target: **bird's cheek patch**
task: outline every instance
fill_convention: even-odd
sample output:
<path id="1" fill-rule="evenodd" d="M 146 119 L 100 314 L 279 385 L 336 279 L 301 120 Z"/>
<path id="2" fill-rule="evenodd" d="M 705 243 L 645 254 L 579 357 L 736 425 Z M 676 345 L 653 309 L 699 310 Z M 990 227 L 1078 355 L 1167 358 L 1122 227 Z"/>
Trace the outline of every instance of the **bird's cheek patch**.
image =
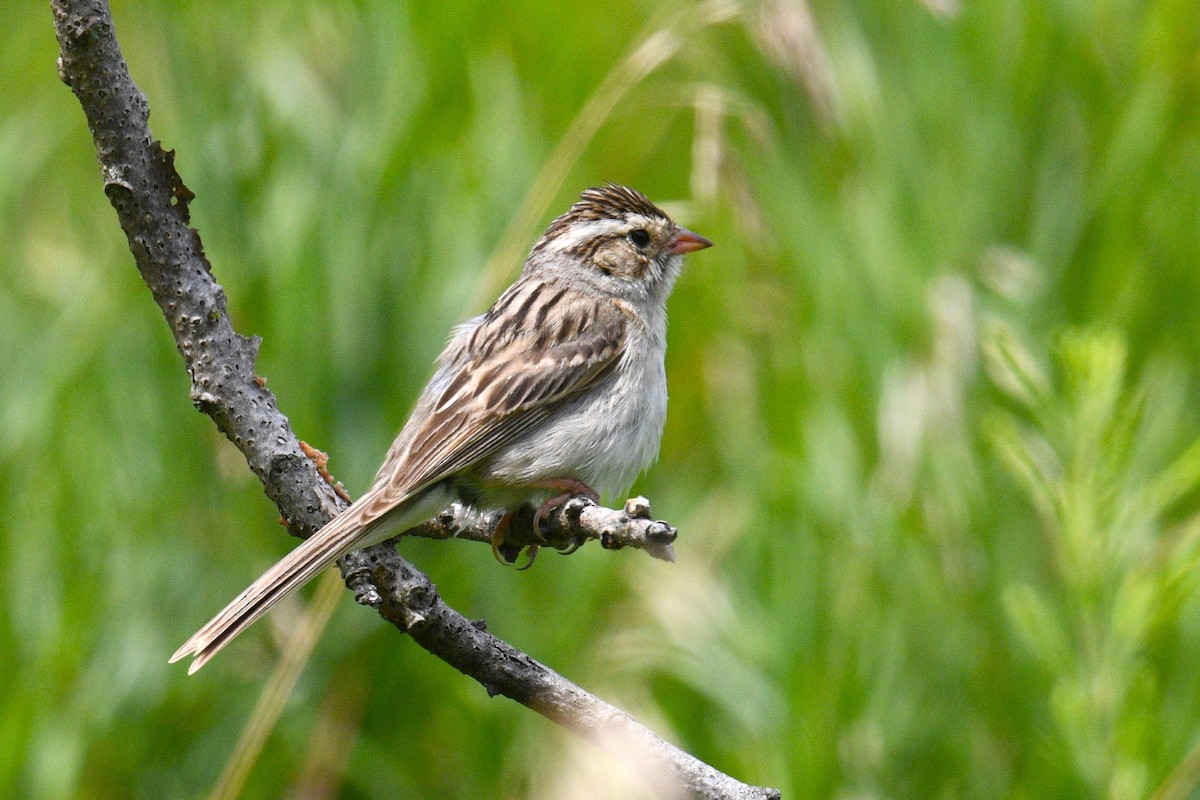
<path id="1" fill-rule="evenodd" d="M 612 245 L 608 245 L 597 250 L 594 259 L 596 266 L 605 273 L 625 278 L 630 278 L 636 275 L 640 267 L 638 260 L 629 258 L 628 254 L 620 252 L 621 247 Z"/>

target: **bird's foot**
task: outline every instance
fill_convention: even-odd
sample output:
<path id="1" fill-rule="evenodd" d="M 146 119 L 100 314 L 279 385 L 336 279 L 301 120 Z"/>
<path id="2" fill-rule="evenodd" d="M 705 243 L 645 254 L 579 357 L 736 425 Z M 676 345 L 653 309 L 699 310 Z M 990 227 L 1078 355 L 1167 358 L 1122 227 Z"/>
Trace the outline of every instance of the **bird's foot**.
<path id="1" fill-rule="evenodd" d="M 574 479 L 562 479 L 543 482 L 540 487 L 559 491 L 561 493 L 544 501 L 535 514 L 533 526 L 535 535 L 542 540 L 541 530 L 542 522 L 565 503 L 574 497 L 579 496 L 585 497 L 593 503 L 599 503 L 599 494 L 582 482 Z"/>
<path id="2" fill-rule="evenodd" d="M 536 543 L 526 547 L 506 541 L 506 535 L 515 512 L 507 512 L 501 519 L 492 533 L 492 547 L 495 558 L 501 563 L 507 565 L 516 563 L 522 550 L 526 549 L 527 561 L 516 569 L 525 570 L 532 566 L 542 545 L 549 544 L 542 533 L 542 524 L 565 503 L 575 497 L 582 496 L 594 503 L 599 503 L 599 495 L 583 482 L 573 479 L 556 479 L 535 484 L 535 488 L 555 490 L 560 493 L 544 501 L 534 513 L 533 524 L 533 532 Z M 575 539 L 559 552 L 568 554 L 579 548 L 582 541 Z"/>

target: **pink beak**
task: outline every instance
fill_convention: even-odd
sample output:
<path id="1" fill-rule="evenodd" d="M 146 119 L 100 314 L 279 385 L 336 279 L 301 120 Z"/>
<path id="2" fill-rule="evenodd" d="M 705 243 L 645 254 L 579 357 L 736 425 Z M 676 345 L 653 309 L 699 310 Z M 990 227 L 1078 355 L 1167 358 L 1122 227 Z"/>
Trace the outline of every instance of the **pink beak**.
<path id="1" fill-rule="evenodd" d="M 683 254 L 711 247 L 713 243 L 704 237 L 684 228 L 678 228 L 671 241 L 667 251 L 671 254 Z"/>

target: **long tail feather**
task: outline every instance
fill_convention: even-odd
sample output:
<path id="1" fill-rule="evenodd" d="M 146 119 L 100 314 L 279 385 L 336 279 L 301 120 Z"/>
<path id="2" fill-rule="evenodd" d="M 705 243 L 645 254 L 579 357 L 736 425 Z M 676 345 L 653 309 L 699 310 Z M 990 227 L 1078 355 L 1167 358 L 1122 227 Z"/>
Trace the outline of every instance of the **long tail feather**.
<path id="1" fill-rule="evenodd" d="M 190 654 L 195 656 L 188 673 L 194 673 L 231 641 L 275 604 L 305 584 L 324 568 L 352 550 L 367 544 L 361 515 L 353 506 L 302 543 L 268 570 L 182 645 L 168 660 L 173 663 Z"/>

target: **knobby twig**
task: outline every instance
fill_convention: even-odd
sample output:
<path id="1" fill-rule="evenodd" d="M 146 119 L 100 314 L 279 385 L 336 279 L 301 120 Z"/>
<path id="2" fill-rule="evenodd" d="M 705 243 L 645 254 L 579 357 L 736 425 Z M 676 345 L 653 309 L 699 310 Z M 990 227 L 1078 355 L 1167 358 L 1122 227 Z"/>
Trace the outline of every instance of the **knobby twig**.
<path id="1" fill-rule="evenodd" d="M 174 154 L 152 139 L 148 124 L 148 101 L 131 79 L 117 41 L 111 15 L 105 0 L 51 0 L 60 49 L 59 74 L 80 100 L 96 145 L 106 193 L 115 209 L 140 272 L 165 316 L 191 377 L 191 401 L 237 446 L 294 533 L 304 536 L 314 533 L 347 505 L 304 452 L 288 421 L 253 368 L 261 340 L 237 334 L 230 323 L 223 290 L 215 281 L 197 232 L 189 226 L 188 204 L 193 198 L 174 168 Z M 359 600 L 377 606 L 379 613 L 432 653 L 482 684 L 491 695 L 503 694 L 614 752 L 633 753 L 695 798 L 778 798 L 779 791 L 745 785 L 674 747 L 618 709 L 594 697 L 445 605 L 429 578 L 387 546 L 378 546 L 345 558 L 342 572 Z M 575 501 L 560 511 L 550 526 L 567 543 L 591 529 L 599 537 L 615 545 L 621 514 L 664 554 L 674 536 L 648 522 L 637 507 L 620 513 Z M 427 535 L 438 530 L 474 531 L 479 522 L 460 524 L 453 509 L 432 522 Z"/>
<path id="2" fill-rule="evenodd" d="M 609 509 L 595 504 L 585 497 L 577 497 L 557 507 L 542 523 L 541 528 L 536 534 L 533 527 L 533 510 L 525 506 L 515 514 L 505 535 L 506 543 L 515 550 L 532 545 L 548 545 L 565 554 L 572 552 L 587 541 L 598 540 L 604 549 L 616 550 L 628 547 L 645 550 L 652 557 L 671 562 L 675 560 L 673 545 L 677 532 L 672 525 L 651 519 L 649 502 L 642 496 L 627 501 L 623 510 Z M 432 519 L 405 532 L 404 536 L 417 536 L 434 539 L 458 538 L 487 543 L 492 542 L 492 534 L 502 514 L 499 510 L 481 513 L 456 502 Z"/>

